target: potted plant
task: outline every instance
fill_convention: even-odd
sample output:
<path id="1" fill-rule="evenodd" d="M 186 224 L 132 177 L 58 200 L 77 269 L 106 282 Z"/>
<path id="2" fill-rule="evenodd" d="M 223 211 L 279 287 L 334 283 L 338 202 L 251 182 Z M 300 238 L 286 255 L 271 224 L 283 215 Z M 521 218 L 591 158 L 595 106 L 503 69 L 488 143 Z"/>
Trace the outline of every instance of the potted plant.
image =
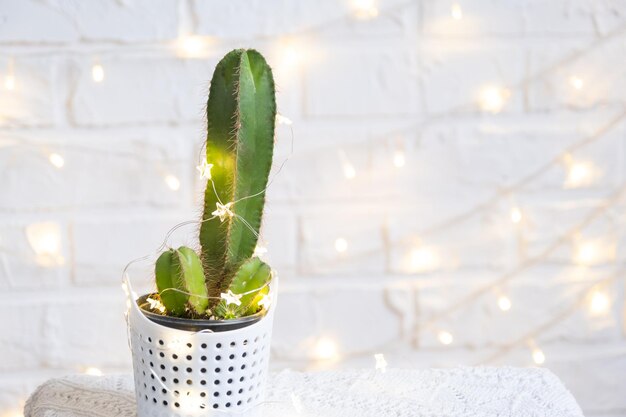
<path id="1" fill-rule="evenodd" d="M 207 183 L 199 232 L 199 253 L 188 247 L 170 248 L 161 253 L 153 266 L 157 291 L 132 299 L 128 319 L 139 417 L 169 415 L 194 416 L 216 413 L 236 414 L 250 409 L 261 403 L 268 363 L 273 313 L 272 300 L 276 285 L 270 266 L 254 255 L 263 213 L 265 191 L 272 162 L 276 111 L 274 82 L 271 69 L 261 54 L 254 50 L 237 49 L 230 52 L 217 64 L 212 78 L 207 106 L 207 126 L 206 157 L 198 168 Z"/>

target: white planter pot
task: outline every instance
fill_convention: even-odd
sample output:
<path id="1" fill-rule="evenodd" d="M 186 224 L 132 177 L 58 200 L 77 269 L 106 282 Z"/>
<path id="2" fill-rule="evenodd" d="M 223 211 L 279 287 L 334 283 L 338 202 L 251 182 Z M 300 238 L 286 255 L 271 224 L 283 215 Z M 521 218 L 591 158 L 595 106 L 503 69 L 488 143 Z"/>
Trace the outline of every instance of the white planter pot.
<path id="1" fill-rule="evenodd" d="M 129 338 L 132 352 L 138 417 L 159 417 L 174 416 L 185 417 L 206 416 L 255 415 L 264 397 L 265 385 L 270 353 L 270 347 L 276 292 L 273 287 L 272 304 L 267 314 L 260 320 L 244 328 L 220 332 L 203 331 L 195 332 L 175 329 L 152 322 L 142 313 L 136 302 L 131 302 L 128 316 Z"/>

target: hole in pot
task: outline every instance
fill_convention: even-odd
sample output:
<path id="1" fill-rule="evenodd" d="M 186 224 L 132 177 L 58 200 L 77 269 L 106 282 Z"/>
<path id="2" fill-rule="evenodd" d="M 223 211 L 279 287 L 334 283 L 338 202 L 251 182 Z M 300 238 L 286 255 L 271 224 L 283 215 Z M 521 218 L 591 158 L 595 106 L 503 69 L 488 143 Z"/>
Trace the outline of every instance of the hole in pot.
<path id="1" fill-rule="evenodd" d="M 206 385 L 206 380 L 202 380 L 200 381 L 201 385 Z"/>
<path id="2" fill-rule="evenodd" d="M 231 366 L 231 367 L 228 368 L 228 371 L 231 372 L 235 369 Z"/>
<path id="3" fill-rule="evenodd" d="M 244 389 L 243 391 L 243 388 L 240 388 L 238 391 L 239 394 L 243 393 Z"/>
<path id="4" fill-rule="evenodd" d="M 165 356 L 164 352 L 160 352 L 159 355 L 161 358 L 164 358 Z"/>
<path id="5" fill-rule="evenodd" d="M 207 348 L 207 344 L 206 343 L 202 343 L 201 346 L 201 348 L 206 349 Z"/>
<path id="6" fill-rule="evenodd" d="M 241 405 L 242 401 L 240 399 L 237 403 L 238 406 Z"/>
<path id="7" fill-rule="evenodd" d="M 192 385 L 192 380 L 189 379 L 185 382 L 189 385 Z"/>
<path id="8" fill-rule="evenodd" d="M 218 397 L 219 396 L 219 392 L 215 392 L 213 393 L 214 397 Z"/>
<path id="9" fill-rule="evenodd" d="M 188 343 L 186 344 L 188 348 L 192 348 L 192 344 L 190 343 Z"/>
<path id="10" fill-rule="evenodd" d="M 161 377 L 161 381 L 164 382 L 166 382 L 166 377 Z"/>
<path id="11" fill-rule="evenodd" d="M 179 380 L 176 378 L 174 378 L 173 381 L 173 383 L 178 384 Z"/>
<path id="12" fill-rule="evenodd" d="M 231 359 L 231 360 L 235 358 L 235 356 L 236 355 L 233 354 L 229 355 L 229 359 Z"/>
<path id="13" fill-rule="evenodd" d="M 246 338 L 243 342 L 243 344 L 244 346 L 248 344 L 248 340 Z"/>
<path id="14" fill-rule="evenodd" d="M 206 393 L 205 392 L 201 392 L 200 395 L 202 397 L 206 397 Z"/>
<path id="15" fill-rule="evenodd" d="M 247 352 L 245 352 L 242 354 L 242 358 L 243 356 L 244 358 L 247 356 Z"/>
<path id="16" fill-rule="evenodd" d="M 173 368 L 172 368 L 174 372 L 177 372 L 178 371 L 178 367 L 177 366 L 173 366 Z"/>
<path id="17" fill-rule="evenodd" d="M 160 344 L 158 345 L 164 345 L 164 341 L 160 339 L 159 339 L 158 343 Z"/>
<path id="18" fill-rule="evenodd" d="M 227 383 L 231 384 L 233 381 L 233 379 L 229 379 L 228 378 Z"/>
<path id="19" fill-rule="evenodd" d="M 230 405 L 230 402 L 227 402 L 225 405 L 227 408 L 230 407 L 231 403 Z"/>
<path id="20" fill-rule="evenodd" d="M 217 385 L 221 384 L 220 383 L 220 380 L 214 380 L 214 384 Z"/>
<path id="21" fill-rule="evenodd" d="M 213 404 L 213 408 L 216 409 L 218 408 L 218 404 L 214 403 L 216 404 Z"/>
<path id="22" fill-rule="evenodd" d="M 187 367 L 189 368 L 186 368 L 186 372 L 191 373 L 192 372 L 192 368 L 191 367 Z"/>
<path id="23" fill-rule="evenodd" d="M 179 408 L 178 407 L 180 406 L 178 402 L 176 402 L 174 403 L 175 407 Z"/>
<path id="24" fill-rule="evenodd" d="M 232 394 L 232 391 L 227 391 L 226 395 L 229 396 Z"/>
<path id="25" fill-rule="evenodd" d="M 215 373 L 220 373 L 221 371 L 221 369 L 219 368 L 215 368 Z"/>
<path id="26" fill-rule="evenodd" d="M 236 342 L 234 341 L 233 340 L 230 344 L 231 347 L 235 347 L 236 346 Z"/>
<path id="27" fill-rule="evenodd" d="M 188 360 L 192 360 L 192 356 L 191 355 L 187 355 L 186 358 Z"/>
<path id="28" fill-rule="evenodd" d="M 168 404 L 168 403 L 165 399 L 163 402 L 164 407 L 165 406 L 169 405 Z"/>
<path id="29" fill-rule="evenodd" d="M 176 354 L 172 354 L 172 358 L 175 360 L 178 359 L 178 355 Z"/>
<path id="30" fill-rule="evenodd" d="M 241 367 L 242 370 L 246 368 L 246 366 L 244 363 Z"/>
<path id="31" fill-rule="evenodd" d="M 221 343 L 217 343 L 216 346 L 217 349 L 220 349 L 222 347 Z"/>
<path id="32" fill-rule="evenodd" d="M 239 381 L 242 382 L 244 381 L 245 377 L 243 376 L 241 377 L 240 377 Z"/>
<path id="33" fill-rule="evenodd" d="M 201 373 L 206 373 L 206 368 L 201 368 Z"/>
<path id="34" fill-rule="evenodd" d="M 206 361 L 207 359 L 207 357 L 205 356 L 201 356 L 201 361 Z"/>

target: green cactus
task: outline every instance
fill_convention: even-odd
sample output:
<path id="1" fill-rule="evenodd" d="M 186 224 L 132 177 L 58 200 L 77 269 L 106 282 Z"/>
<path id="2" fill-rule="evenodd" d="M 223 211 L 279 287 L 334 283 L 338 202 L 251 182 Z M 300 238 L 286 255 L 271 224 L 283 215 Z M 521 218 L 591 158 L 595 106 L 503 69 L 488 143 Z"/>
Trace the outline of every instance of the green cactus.
<path id="1" fill-rule="evenodd" d="M 201 254 L 205 271 L 206 281 L 211 295 L 216 296 L 229 287 L 232 278 L 242 263 L 251 257 L 256 247 L 265 198 L 264 194 L 272 162 L 276 111 L 274 82 L 271 70 L 260 53 L 254 50 L 239 49 L 229 52 L 217 65 L 211 83 L 207 108 L 206 162 L 212 165 L 212 181 L 208 182 L 205 194 L 203 220 L 200 231 Z M 235 202 L 230 208 L 234 216 L 220 218 L 213 215 L 218 203 L 224 204 Z"/>
<path id="2" fill-rule="evenodd" d="M 236 273 L 228 290 L 237 295 L 241 295 L 239 301 L 240 305 L 228 304 L 222 299 L 215 309 L 215 315 L 221 317 L 228 318 L 232 318 L 256 313 L 259 309 L 259 302 L 264 294 L 267 294 L 269 289 L 266 285 L 271 279 L 272 273 L 269 266 L 258 258 L 254 257 L 245 262 Z"/>
<path id="3" fill-rule="evenodd" d="M 173 315 L 180 316 L 185 313 L 188 306 L 196 315 L 204 314 L 208 306 L 208 296 L 201 262 L 197 254 L 192 249 L 182 246 L 177 249 L 171 249 L 161 254 L 155 265 L 155 275 L 157 287 L 161 300 L 167 311 Z"/>
<path id="4" fill-rule="evenodd" d="M 208 312 L 217 318 L 230 318 L 253 314 L 259 311 L 259 302 L 269 290 L 266 284 L 271 280 L 271 268 L 257 258 L 251 258 L 257 243 L 265 199 L 265 192 L 272 163 L 276 110 L 274 81 L 271 70 L 262 55 L 254 50 L 237 49 L 230 52 L 217 64 L 211 83 L 207 107 L 206 164 L 212 167 L 204 198 L 204 210 L 199 235 L 202 262 L 192 249 L 182 247 L 164 252 L 158 259 L 155 266 L 156 281 L 161 300 L 169 315 L 199 317 Z M 239 307 L 220 299 L 220 294 L 228 290 L 241 295 Z"/>

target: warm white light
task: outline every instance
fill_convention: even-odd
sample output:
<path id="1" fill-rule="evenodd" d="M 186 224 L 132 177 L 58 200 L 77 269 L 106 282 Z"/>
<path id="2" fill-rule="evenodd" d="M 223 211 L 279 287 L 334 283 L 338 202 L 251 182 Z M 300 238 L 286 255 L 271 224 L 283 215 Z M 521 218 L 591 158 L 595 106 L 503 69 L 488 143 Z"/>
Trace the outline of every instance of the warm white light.
<path id="1" fill-rule="evenodd" d="M 27 240 L 35 253 L 37 257 L 37 261 L 40 265 L 47 266 L 59 265 L 63 263 L 63 258 L 61 255 L 61 228 L 58 223 L 51 222 L 31 223 L 26 229 Z"/>
<path id="2" fill-rule="evenodd" d="M 292 121 L 288 118 L 280 114 L 276 114 L 276 122 L 280 124 L 288 125 L 292 125 Z"/>
<path id="3" fill-rule="evenodd" d="M 208 38 L 200 36 L 194 36 L 188 35 L 186 36 L 181 36 L 178 40 L 178 55 L 185 58 L 199 58 L 203 57 L 207 55 Z"/>
<path id="4" fill-rule="evenodd" d="M 487 112 L 494 113 L 499 113 L 503 108 L 509 95 L 509 91 L 505 89 L 499 88 L 494 86 L 490 86 L 482 89 L 480 93 L 479 99 L 479 103 L 482 110 Z"/>
<path id="5" fill-rule="evenodd" d="M 16 84 L 16 80 L 14 75 L 12 74 L 7 74 L 5 78 L 5 83 L 4 83 L 6 90 L 11 91 L 13 91 L 15 88 Z"/>
<path id="6" fill-rule="evenodd" d="M 84 372 L 85 374 L 95 376 L 99 376 L 103 375 L 102 371 L 99 369 L 95 367 L 87 367 Z"/>
<path id="7" fill-rule="evenodd" d="M 438 341 L 444 345 L 450 345 L 453 341 L 454 339 L 452 334 L 446 331 L 439 331 L 437 335 Z"/>
<path id="8" fill-rule="evenodd" d="M 211 171 L 214 165 L 207 162 L 204 158 L 201 164 L 201 165 L 196 166 L 196 170 L 199 171 L 201 178 L 208 179 L 206 180 L 211 180 L 212 178 L 212 173 Z"/>
<path id="9" fill-rule="evenodd" d="M 599 291 L 594 291 L 591 297 L 589 306 L 590 310 L 593 315 L 601 315 L 605 314 L 609 311 L 610 305 L 610 301 L 609 297 L 605 292 Z"/>
<path id="10" fill-rule="evenodd" d="M 594 173 L 594 168 L 592 164 L 588 162 L 582 162 L 578 161 L 569 163 L 567 167 L 567 176 L 565 182 L 565 188 L 576 188 L 590 185 L 593 181 Z"/>
<path id="11" fill-rule="evenodd" d="M 584 81 L 582 78 L 575 76 L 571 76 L 569 80 L 573 88 L 577 90 L 581 90 L 582 89 L 584 85 Z"/>
<path id="12" fill-rule="evenodd" d="M 534 348 L 532 351 L 532 358 L 535 363 L 535 364 L 540 365 L 544 364 L 546 359 L 545 355 L 542 350 L 538 348 Z"/>
<path id="13" fill-rule="evenodd" d="M 603 256 L 603 247 L 598 242 L 594 241 L 582 241 L 575 244 L 573 259 L 574 262 L 580 265 L 592 265 L 598 262 Z"/>
<path id="14" fill-rule="evenodd" d="M 406 160 L 405 155 L 403 151 L 397 151 L 394 153 L 393 162 L 394 166 L 398 168 L 404 167 L 406 163 Z"/>
<path id="15" fill-rule="evenodd" d="M 416 272 L 427 271 L 435 269 L 439 266 L 439 257 L 437 253 L 432 249 L 427 247 L 419 247 L 412 250 L 410 254 L 410 266 L 412 271 Z"/>
<path id="16" fill-rule="evenodd" d="M 216 216 L 219 217 L 221 223 L 222 222 L 226 219 L 234 217 L 234 214 L 231 209 L 233 205 L 233 202 L 225 203 L 227 204 L 222 204 L 218 202 L 216 202 L 216 210 L 212 212 L 212 216 Z"/>
<path id="17" fill-rule="evenodd" d="M 337 252 L 341 253 L 345 252 L 348 248 L 348 243 L 346 239 L 342 238 L 337 238 L 334 245 Z"/>
<path id="18" fill-rule="evenodd" d="M 295 44 L 291 42 L 286 42 L 282 48 L 280 62 L 280 67 L 283 69 L 291 69 L 297 67 L 302 63 L 303 59 L 302 48 Z"/>
<path id="19" fill-rule="evenodd" d="M 316 343 L 314 349 L 314 354 L 317 359 L 325 360 L 336 359 L 338 356 L 338 349 L 335 341 L 331 339 L 326 337 L 321 337 Z"/>
<path id="20" fill-rule="evenodd" d="M 99 83 L 103 81 L 105 75 L 103 66 L 99 64 L 94 64 L 92 67 L 92 78 L 94 82 Z"/>
<path id="21" fill-rule="evenodd" d="M 352 4 L 355 11 L 355 17 L 362 19 L 369 19 L 378 16 L 378 10 L 376 6 L 376 0 L 352 0 Z"/>
<path id="22" fill-rule="evenodd" d="M 513 223 L 517 224 L 521 222 L 523 217 L 522 211 L 519 208 L 515 207 L 516 208 L 512 208 L 510 214 L 510 218 Z"/>
<path id="23" fill-rule="evenodd" d="M 502 295 L 503 296 L 498 297 L 497 304 L 498 302 L 498 306 L 502 311 L 506 311 L 505 312 L 510 310 L 512 306 L 512 303 L 510 299 L 506 296 Z"/>
<path id="24" fill-rule="evenodd" d="M 459 3 L 454 3 L 451 8 L 451 15 L 453 19 L 458 20 L 462 19 L 463 15 L 462 9 Z"/>
<path id="25" fill-rule="evenodd" d="M 343 150 L 339 150 L 339 157 L 341 161 L 342 167 L 343 172 L 346 179 L 352 179 L 356 177 L 356 171 L 354 167 Z"/>
<path id="26" fill-rule="evenodd" d="M 259 245 L 257 245 L 253 253 L 253 256 L 260 257 L 261 257 L 267 253 L 268 251 L 266 247 Z"/>
<path id="27" fill-rule="evenodd" d="M 164 180 L 167 185 L 171 190 L 175 191 L 179 190 L 181 185 L 180 181 L 176 176 L 169 174 L 165 176 Z"/>
<path id="28" fill-rule="evenodd" d="M 380 354 L 375 354 L 374 357 L 376 362 L 375 367 L 375 369 L 380 371 L 381 373 L 385 373 L 388 364 L 387 363 L 383 354 L 379 353 Z"/>
<path id="29" fill-rule="evenodd" d="M 54 166 L 57 168 L 61 168 L 63 167 L 65 162 L 63 157 L 59 154 L 57 153 L 51 153 L 49 156 L 49 162 Z"/>

